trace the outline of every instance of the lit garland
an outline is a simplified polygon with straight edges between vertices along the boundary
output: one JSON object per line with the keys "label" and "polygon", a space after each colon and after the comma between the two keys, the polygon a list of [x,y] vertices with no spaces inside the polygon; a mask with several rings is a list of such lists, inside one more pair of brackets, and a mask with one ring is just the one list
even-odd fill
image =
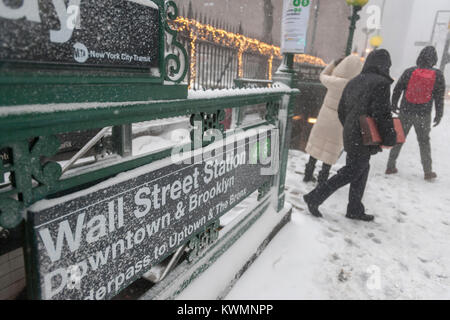
{"label": "lit garland", "polygon": [[[183,17],[179,17],[171,23],[173,28],[180,32],[186,31],[189,32],[191,40],[191,50],[190,54],[191,60],[191,86],[195,73],[196,68],[195,53],[195,40],[213,41],[214,43],[238,49],[238,71],[239,77],[243,77],[243,69],[242,56],[244,52],[248,51],[260,54],[269,57],[269,77],[271,79],[273,59],[275,58],[282,59],[281,49],[279,47],[265,43],[256,39],[250,38],[240,34],[237,34],[205,24],[199,22],[193,19],[188,19]],[[296,54],[294,57],[294,62],[299,63],[306,63],[319,66],[326,66],[325,62],[320,58],[305,54]]]}
{"label": "lit garland", "polygon": [[270,81],[272,79],[272,75],[273,61],[273,55],[271,55],[268,61],[269,66],[268,71],[268,77]]}
{"label": "lit garland", "polygon": [[195,43],[197,39],[197,38],[191,30],[190,35],[191,41],[190,48],[191,46],[190,59],[191,63],[190,64],[190,72],[191,76],[190,81],[189,88],[192,88],[194,84],[196,75],[196,60],[195,47]]}

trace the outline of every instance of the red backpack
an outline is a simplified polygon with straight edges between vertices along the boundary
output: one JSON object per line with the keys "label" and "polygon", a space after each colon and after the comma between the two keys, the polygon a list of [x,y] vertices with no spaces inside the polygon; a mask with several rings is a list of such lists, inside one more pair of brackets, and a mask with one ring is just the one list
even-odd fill
{"label": "red backpack", "polygon": [[426,69],[416,69],[412,74],[410,79],[408,85],[406,92],[406,100],[411,103],[416,104],[423,104],[427,103],[432,99],[432,95],[436,78],[436,73],[434,70]]}

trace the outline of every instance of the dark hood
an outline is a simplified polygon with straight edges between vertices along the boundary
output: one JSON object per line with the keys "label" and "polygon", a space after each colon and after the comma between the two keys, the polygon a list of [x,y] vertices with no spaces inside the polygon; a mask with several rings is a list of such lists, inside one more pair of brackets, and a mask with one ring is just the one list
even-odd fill
{"label": "dark hood", "polygon": [[431,68],[435,65],[437,64],[438,58],[436,50],[433,46],[426,46],[420,53],[417,60],[417,66],[420,68]]}
{"label": "dark hood", "polygon": [[387,78],[393,82],[392,78],[391,78],[389,73],[391,65],[392,65],[390,55],[388,51],[384,49],[379,49],[371,52],[368,56],[366,60],[363,68],[362,73],[375,73],[383,76]]}

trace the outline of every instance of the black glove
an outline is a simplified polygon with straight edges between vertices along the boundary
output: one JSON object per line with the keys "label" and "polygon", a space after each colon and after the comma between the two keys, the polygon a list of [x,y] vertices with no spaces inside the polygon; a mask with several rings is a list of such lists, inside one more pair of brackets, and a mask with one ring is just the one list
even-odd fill
{"label": "black glove", "polygon": [[442,117],[443,116],[436,116],[433,122],[434,122],[433,128],[434,127],[438,126],[441,121]]}

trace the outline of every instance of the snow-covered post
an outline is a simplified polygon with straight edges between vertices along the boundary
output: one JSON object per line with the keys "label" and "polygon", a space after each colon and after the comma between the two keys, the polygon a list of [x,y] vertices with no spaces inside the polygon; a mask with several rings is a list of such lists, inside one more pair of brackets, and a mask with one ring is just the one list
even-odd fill
{"label": "snow-covered post", "polygon": [[[280,141],[280,169],[278,174],[275,179],[275,185],[277,188],[277,210],[279,211],[284,207],[285,195],[284,191],[285,185],[287,164],[291,133],[294,101],[295,98],[290,95],[285,95],[282,100],[278,113],[278,126],[280,134],[279,143]],[[294,76],[295,72],[293,67],[294,59],[294,53],[285,53],[283,56],[283,61],[281,65],[274,76],[274,83],[280,83],[294,89]]]}

